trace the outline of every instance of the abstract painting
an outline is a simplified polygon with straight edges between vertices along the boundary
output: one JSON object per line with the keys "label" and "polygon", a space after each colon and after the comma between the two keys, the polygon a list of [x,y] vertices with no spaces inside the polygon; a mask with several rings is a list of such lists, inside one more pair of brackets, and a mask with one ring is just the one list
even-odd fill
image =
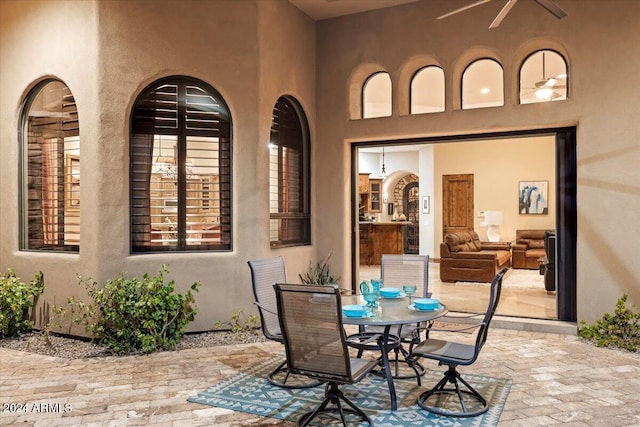
{"label": "abstract painting", "polygon": [[548,181],[519,181],[519,213],[525,215],[548,214]]}

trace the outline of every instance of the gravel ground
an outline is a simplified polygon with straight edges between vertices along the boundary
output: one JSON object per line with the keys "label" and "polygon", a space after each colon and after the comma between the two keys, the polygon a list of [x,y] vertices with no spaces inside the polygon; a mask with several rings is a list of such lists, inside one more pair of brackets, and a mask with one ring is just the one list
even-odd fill
{"label": "gravel ground", "polygon": [[[79,339],[54,335],[50,335],[48,341],[42,332],[30,332],[19,337],[0,339],[0,347],[69,359],[110,356],[116,354],[105,346],[97,345],[93,343]],[[261,342],[267,340],[260,330],[239,335],[226,331],[222,331],[188,334],[184,336],[179,344],[175,346],[173,350],[207,347],[242,343]]]}

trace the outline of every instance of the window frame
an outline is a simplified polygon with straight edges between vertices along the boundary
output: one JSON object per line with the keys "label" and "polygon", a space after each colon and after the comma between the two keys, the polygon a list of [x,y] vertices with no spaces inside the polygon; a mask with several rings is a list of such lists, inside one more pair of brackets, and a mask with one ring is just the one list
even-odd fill
{"label": "window frame", "polygon": [[[277,196],[278,212],[272,212],[271,201],[272,193],[270,188],[269,194],[270,201],[269,207],[270,233],[269,240],[271,248],[276,248],[311,245],[311,208],[310,197],[311,193],[310,170],[310,145],[311,137],[307,117],[300,103],[293,96],[285,95],[278,98],[274,106],[270,136],[269,151],[269,184],[271,189],[272,178],[271,162],[272,156],[271,149],[277,149],[277,182],[278,192]],[[278,141],[274,144],[275,127],[281,123],[276,121],[277,112],[281,110],[285,102],[295,114],[300,133],[299,145],[301,156],[299,162],[301,169],[298,175],[300,193],[296,204],[301,207],[302,212],[291,212],[283,206],[282,195],[290,188],[286,185],[283,171],[285,167],[285,157],[284,152],[286,147]],[[289,220],[300,221],[300,225],[296,229],[300,239],[283,239],[282,235],[289,235],[282,228],[281,220]],[[275,220],[279,222],[275,228],[277,239],[273,241],[271,222]]]}
{"label": "window frame", "polygon": [[[461,110],[472,110],[477,109],[488,108],[505,107],[505,89],[504,68],[502,64],[497,59],[490,57],[481,57],[483,58],[478,58],[469,63],[464,69],[461,75],[460,80],[460,106]],[[499,67],[501,74],[501,83],[500,87],[502,92],[501,103],[497,105],[493,105],[465,106],[465,78],[466,74],[472,66],[476,65],[483,61],[490,61],[494,63]],[[473,105],[479,105],[477,104],[470,104]]]}
{"label": "window frame", "polygon": [[[175,75],[159,79],[146,86],[136,98],[131,109],[130,117],[129,152],[130,166],[129,171],[130,231],[130,254],[168,252],[197,252],[204,251],[227,252],[233,249],[233,127],[230,109],[221,94],[211,85],[197,78],[183,75]],[[218,138],[216,151],[219,159],[219,187],[218,191],[219,211],[218,232],[220,243],[205,243],[195,244],[187,241],[189,221],[186,214],[189,207],[187,182],[189,173],[187,166],[188,137]],[[152,221],[151,183],[153,162],[153,148],[157,136],[176,136],[175,152],[176,200],[175,243],[154,244],[152,237]],[[203,92],[214,101],[212,105],[216,104],[219,124],[215,129],[208,131],[194,128],[194,123],[190,122],[187,95],[188,87],[195,87]],[[143,102],[162,87],[176,85],[175,130],[161,124],[157,125],[170,109],[161,107],[153,110],[152,125],[144,124]],[[136,137],[153,136],[152,149],[140,156],[135,150],[145,150],[136,144]],[[146,172],[137,169],[136,158],[147,157],[151,163],[145,164]],[[135,182],[142,182],[141,177],[146,180],[146,174],[149,180],[140,189]],[[192,110],[190,114],[198,114],[206,110]],[[143,192],[144,200],[137,193]],[[157,98],[155,104],[162,104]],[[189,123],[193,128],[186,128]],[[138,218],[144,218],[139,223]]]}
{"label": "window frame", "polygon": [[[446,77],[443,68],[437,65],[432,64],[430,65],[426,65],[416,70],[412,76],[409,83],[409,115],[420,114],[432,114],[442,112],[444,112],[446,108]],[[437,111],[417,112],[414,111],[414,84],[416,77],[423,72],[429,69],[436,69],[440,72],[438,77],[442,79],[442,94],[441,92],[442,100],[442,109]]]}
{"label": "window frame", "polygon": [[[529,53],[522,61],[518,70],[518,105],[524,105],[538,103],[561,101],[568,100],[569,98],[570,76],[568,63],[566,57],[560,52],[551,48],[541,48]],[[560,97],[556,99],[551,98],[549,99],[544,99],[534,100],[530,102],[523,102],[523,97],[522,78],[523,68],[533,56],[539,53],[545,53],[549,52],[557,55],[562,61],[564,65],[565,82],[564,93],[564,98]]]}
{"label": "window frame", "polygon": [[[77,172],[79,174],[80,137],[79,116],[77,105],[73,93],[68,85],[62,80],[58,78],[48,78],[38,82],[29,90],[22,103],[19,116],[18,131],[19,160],[18,165],[19,205],[20,209],[19,222],[19,250],[77,254],[80,250],[80,189],[79,178],[76,186],[71,187],[71,183],[66,180],[71,174],[74,169],[69,163],[66,145],[66,136],[62,135],[62,154],[58,153],[54,173],[57,177],[54,184],[57,188],[55,200],[56,220],[54,225],[55,231],[48,232],[62,243],[45,243],[47,232],[43,230],[42,242],[38,245],[32,237],[30,209],[30,186],[32,179],[29,157],[30,153],[29,147],[32,143],[29,139],[29,116],[35,101],[42,92],[49,84],[58,83],[64,86],[68,92],[72,102],[63,98],[59,100],[61,110],[66,107],[73,106],[70,111],[60,111],[60,128],[54,131],[61,134],[70,130],[76,130],[72,136],[77,138],[77,148],[72,155],[78,159]],[[67,234],[65,230],[67,219],[77,218],[77,225],[78,231],[68,233],[77,235],[77,244],[67,244]],[[64,121],[62,114],[70,114],[70,120]],[[68,128],[69,123],[77,122],[76,128]],[[70,198],[73,193],[75,205],[71,205]],[[70,209],[74,211],[75,215],[71,215]],[[44,218],[42,212],[38,218]]]}
{"label": "window frame", "polygon": [[[365,80],[362,86],[361,95],[361,119],[372,119],[386,117],[393,117],[393,82],[390,73],[384,70],[379,70],[369,75]],[[374,77],[384,75],[388,78],[389,84],[389,113],[384,115],[365,116],[366,108],[366,90],[368,85]]]}

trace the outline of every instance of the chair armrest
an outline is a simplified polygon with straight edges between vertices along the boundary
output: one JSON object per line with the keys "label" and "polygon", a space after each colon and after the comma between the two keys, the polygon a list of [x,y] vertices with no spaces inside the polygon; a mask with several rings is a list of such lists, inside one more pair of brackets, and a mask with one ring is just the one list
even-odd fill
{"label": "chair armrest", "polygon": [[512,250],[517,251],[526,251],[528,246],[527,244],[521,243],[515,243],[511,245]]}
{"label": "chair armrest", "polygon": [[259,302],[255,301],[254,300],[254,304],[259,307],[259,309],[263,310],[269,313],[277,316],[278,314],[278,313],[268,309],[261,305]]}
{"label": "chair armrest", "polygon": [[481,242],[481,249],[484,250],[502,250],[509,251],[511,248],[511,244],[508,242]]}

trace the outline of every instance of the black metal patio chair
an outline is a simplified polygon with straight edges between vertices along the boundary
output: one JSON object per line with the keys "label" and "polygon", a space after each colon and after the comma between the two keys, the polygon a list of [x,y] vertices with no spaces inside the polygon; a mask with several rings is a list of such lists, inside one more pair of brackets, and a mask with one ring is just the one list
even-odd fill
{"label": "black metal patio chair", "polygon": [[[410,345],[409,358],[413,360],[420,358],[426,358],[438,361],[440,365],[445,365],[449,368],[436,386],[420,395],[417,402],[420,407],[435,414],[453,417],[472,417],[485,413],[489,407],[485,398],[462,377],[456,368],[460,365],[470,365],[474,363],[486,341],[489,327],[500,299],[503,277],[509,268],[504,268],[493,278],[490,288],[490,296],[487,309],[481,322],[455,330],[444,330],[448,332],[454,332],[475,330],[475,342],[471,344],[432,338],[432,334],[437,331],[444,331],[431,327],[427,327],[429,337],[417,344]],[[451,383],[451,387],[446,386]]]}
{"label": "black metal patio chair", "polygon": [[327,382],[324,399],[318,407],[302,416],[298,422],[299,426],[306,426],[313,420],[327,413],[338,413],[344,426],[354,425],[363,421],[373,425],[371,418],[346,397],[340,388],[340,384],[351,384],[359,382],[377,365],[377,361],[351,357],[346,342],[346,335],[343,327],[341,298],[338,287],[327,286],[276,284],[275,287],[280,326],[284,342],[289,370],[294,373]]}
{"label": "black metal patio chair", "polygon": [[[277,306],[273,284],[286,282],[285,264],[282,256],[265,259],[248,261],[251,273],[253,291],[255,299],[254,303],[258,308],[263,334],[267,339],[283,343],[278,317]],[[274,369],[267,377],[268,381],[273,385],[285,388],[303,388],[314,387],[322,383],[317,381],[309,382],[307,378],[292,378],[285,361]]]}

